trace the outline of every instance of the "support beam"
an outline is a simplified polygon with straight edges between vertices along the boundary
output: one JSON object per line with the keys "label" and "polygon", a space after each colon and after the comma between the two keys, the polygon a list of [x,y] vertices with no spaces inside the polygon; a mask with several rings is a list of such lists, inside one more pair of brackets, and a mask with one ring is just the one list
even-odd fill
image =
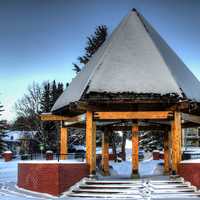
{"label": "support beam", "polygon": [[139,157],[139,137],[138,133],[139,133],[138,125],[136,124],[137,125],[133,125],[132,128],[132,174],[133,176],[138,174]]}
{"label": "support beam", "polygon": [[190,114],[186,113],[182,113],[182,119],[185,121],[194,122],[192,123],[200,124],[200,116]]}
{"label": "support beam", "polygon": [[172,112],[170,111],[138,111],[134,112],[95,112],[95,118],[101,120],[120,120],[127,119],[125,120],[138,119],[136,120],[143,119],[153,119],[155,120],[166,119],[172,116]]}
{"label": "support beam", "polygon": [[67,154],[68,152],[68,144],[67,146],[68,142],[68,129],[66,128],[61,127],[60,132],[60,148],[61,160],[63,160],[67,159],[67,155],[61,155],[63,154]]}
{"label": "support beam", "polygon": [[[116,131],[131,131],[132,126],[126,125],[98,125],[97,128],[99,130],[105,130],[103,129],[108,128],[109,130]],[[166,125],[160,124],[162,125],[145,125],[139,126],[139,131],[147,131],[152,130],[163,131],[167,129],[169,130],[171,129],[171,125]],[[74,125],[68,127],[79,128],[85,128],[85,124],[76,124]]]}
{"label": "support beam", "polygon": [[67,116],[56,115],[49,113],[44,113],[40,115],[41,120],[44,121],[65,121],[69,123],[70,124],[72,124],[80,122],[85,120],[85,116],[84,114],[82,115],[78,115],[73,117]]}
{"label": "support beam", "polygon": [[169,136],[169,132],[167,130],[164,134],[164,171],[165,173],[169,173],[170,169],[169,165],[170,163],[169,164],[170,154],[170,149],[169,145],[170,143],[169,138],[170,140]]}
{"label": "support beam", "polygon": [[102,169],[105,176],[108,176],[109,174],[109,135],[108,131],[105,131],[102,135]]}
{"label": "support beam", "polygon": [[171,137],[172,143],[172,173],[175,174],[177,173],[179,162],[180,164],[181,158],[181,113],[179,112],[174,112],[174,121],[172,123],[172,139]]}
{"label": "support beam", "polygon": [[91,111],[87,111],[86,116],[86,160],[89,165],[90,173],[91,174],[95,174],[96,172],[96,125],[94,121],[93,123],[93,113]]}

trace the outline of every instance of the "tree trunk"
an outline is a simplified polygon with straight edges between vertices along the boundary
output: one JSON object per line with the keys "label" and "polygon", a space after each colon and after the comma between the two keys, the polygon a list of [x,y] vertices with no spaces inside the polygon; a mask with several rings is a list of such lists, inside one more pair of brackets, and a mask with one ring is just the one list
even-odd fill
{"label": "tree trunk", "polygon": [[114,156],[114,160],[117,161],[117,157],[116,144],[116,140],[115,136],[116,136],[114,132],[113,131],[110,135],[111,137],[112,151],[112,152]]}
{"label": "tree trunk", "polygon": [[125,161],[126,159],[126,153],[125,149],[126,143],[127,134],[125,133],[123,133],[122,140],[121,152],[122,156],[121,154],[122,157],[122,160]]}

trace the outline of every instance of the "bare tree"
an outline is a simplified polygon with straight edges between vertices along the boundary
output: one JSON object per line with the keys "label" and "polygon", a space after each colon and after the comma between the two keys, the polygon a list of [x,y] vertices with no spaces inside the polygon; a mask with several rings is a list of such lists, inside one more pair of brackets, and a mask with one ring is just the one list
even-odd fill
{"label": "bare tree", "polygon": [[40,143],[45,143],[47,142],[46,133],[45,135],[43,129],[42,124],[40,118],[41,111],[40,108],[40,104],[42,96],[42,92],[41,87],[40,85],[34,82],[33,83],[33,84],[28,87],[28,91],[20,100],[19,99],[15,105],[15,107],[17,114],[19,118],[19,123],[21,123],[21,128],[24,129],[31,131],[36,131],[37,135],[38,136],[34,139]]}

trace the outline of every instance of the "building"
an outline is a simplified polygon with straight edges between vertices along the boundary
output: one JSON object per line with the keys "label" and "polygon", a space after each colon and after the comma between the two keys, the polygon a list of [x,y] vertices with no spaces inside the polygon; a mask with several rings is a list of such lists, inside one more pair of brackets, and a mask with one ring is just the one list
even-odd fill
{"label": "building", "polygon": [[31,148],[31,142],[35,133],[34,131],[13,131],[7,130],[6,133],[6,138],[5,136],[4,140],[6,144],[6,148],[11,151],[15,154],[25,153],[29,153],[29,152]]}
{"label": "building", "polygon": [[199,127],[197,128],[187,128],[183,130],[183,143],[185,148],[190,147],[200,147],[200,129]]}

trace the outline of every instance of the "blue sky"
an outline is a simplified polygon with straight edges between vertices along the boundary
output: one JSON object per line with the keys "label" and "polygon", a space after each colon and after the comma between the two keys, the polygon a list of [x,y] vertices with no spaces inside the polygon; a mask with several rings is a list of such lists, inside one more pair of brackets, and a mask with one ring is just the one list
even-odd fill
{"label": "blue sky", "polygon": [[61,81],[65,83],[70,81],[75,75],[72,69],[72,62],[76,62],[78,56],[82,55],[86,40],[86,37],[94,32],[95,27],[101,24],[107,24],[110,33],[127,13],[134,7],[140,11],[144,16],[176,52],[195,75],[200,79],[200,11],[200,0],[194,0],[117,0],[20,0],[0,0],[0,101],[5,106],[4,118],[11,120],[15,117],[14,103],[25,93],[27,88],[33,81],[38,82],[42,82],[48,80],[54,80]]}

